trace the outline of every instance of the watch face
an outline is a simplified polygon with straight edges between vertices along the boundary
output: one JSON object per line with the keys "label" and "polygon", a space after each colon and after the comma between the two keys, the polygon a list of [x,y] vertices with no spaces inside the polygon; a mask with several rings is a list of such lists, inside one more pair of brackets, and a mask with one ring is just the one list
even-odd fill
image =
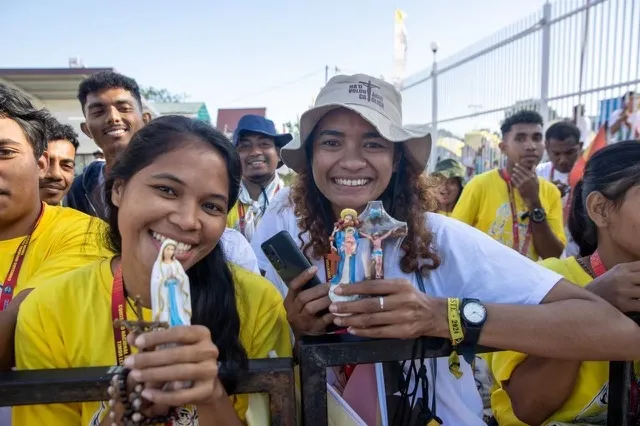
{"label": "watch face", "polygon": [[467,322],[473,324],[480,324],[484,322],[486,318],[486,308],[482,305],[476,302],[470,302],[464,305],[462,314]]}
{"label": "watch face", "polygon": [[546,216],[544,211],[539,209],[534,209],[531,214],[531,219],[535,222],[540,222],[544,220]]}

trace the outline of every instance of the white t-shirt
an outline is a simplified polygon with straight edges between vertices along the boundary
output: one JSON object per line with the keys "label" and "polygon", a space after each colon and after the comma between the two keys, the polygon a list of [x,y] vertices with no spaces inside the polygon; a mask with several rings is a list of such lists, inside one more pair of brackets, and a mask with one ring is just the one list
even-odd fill
{"label": "white t-shirt", "polygon": [[[565,184],[569,185],[569,173],[561,173],[554,169],[551,162],[540,163],[536,168],[536,174],[541,177],[551,182],[559,181]],[[567,245],[565,248],[561,257],[564,258],[579,255],[579,248],[572,238],[568,228],[565,225],[565,233],[567,240]],[[562,199],[563,209],[563,214],[567,211],[563,208],[570,202],[570,194],[565,194]]]}
{"label": "white t-shirt", "polygon": [[[619,130],[614,133],[610,133],[609,143],[614,143],[626,140],[637,138],[640,133],[640,111],[635,111],[628,117],[627,121],[631,127],[629,127],[626,123],[622,123]],[[622,115],[623,110],[619,109],[612,113],[608,124],[610,129]]]}
{"label": "white t-shirt", "polygon": [[[434,244],[443,263],[423,279],[425,290],[430,296],[442,298],[450,297],[476,298],[488,303],[539,304],[551,289],[562,277],[556,273],[541,267],[522,255],[492,239],[480,231],[463,223],[439,214],[428,213],[424,216],[429,228],[434,235]],[[459,380],[449,373],[447,358],[439,358],[438,362],[438,373],[436,383],[437,414],[447,425],[486,426],[482,419],[483,405],[475,383],[470,365],[463,361],[461,368],[463,375]],[[260,269],[266,271],[266,278],[273,282],[285,297],[287,288],[260,248],[260,244],[281,230],[287,230],[297,242],[299,232],[293,210],[288,200],[289,189],[283,189],[272,200],[252,239],[252,245],[257,256]],[[399,247],[385,247],[384,258],[385,278],[405,278],[419,289],[415,274],[401,272],[399,265]],[[312,263],[318,267],[318,276],[321,280],[326,281],[323,259],[312,259]],[[431,379],[429,383],[430,395],[433,390]],[[308,242],[308,234],[303,234],[303,240]],[[432,363],[427,363],[429,370]]]}
{"label": "white t-shirt", "polygon": [[251,246],[244,236],[239,232],[230,228],[226,228],[221,238],[223,251],[228,262],[232,263],[257,274],[260,274],[257,258]]}

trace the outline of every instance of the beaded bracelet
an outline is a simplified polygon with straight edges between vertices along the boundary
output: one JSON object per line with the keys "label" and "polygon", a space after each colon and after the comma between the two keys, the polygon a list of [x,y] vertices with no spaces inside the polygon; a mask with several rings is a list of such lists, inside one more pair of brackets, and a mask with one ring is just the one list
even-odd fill
{"label": "beaded bracelet", "polygon": [[141,394],[145,386],[140,383],[136,384],[133,391],[127,395],[127,379],[131,369],[123,368],[119,373],[113,376],[111,383],[108,389],[109,399],[111,426],[119,426],[116,416],[115,407],[119,399],[124,408],[124,414],[121,422],[125,426],[157,425],[172,422],[176,416],[176,408],[171,408],[168,414],[151,418],[145,417],[140,411],[143,402]]}

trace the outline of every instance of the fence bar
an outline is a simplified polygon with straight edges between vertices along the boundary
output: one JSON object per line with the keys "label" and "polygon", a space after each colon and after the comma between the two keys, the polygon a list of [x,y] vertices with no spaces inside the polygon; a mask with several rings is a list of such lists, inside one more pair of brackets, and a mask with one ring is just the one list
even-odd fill
{"label": "fence bar", "polygon": [[[107,389],[113,376],[122,367],[88,367],[86,368],[12,371],[8,372],[0,372],[0,406],[8,406],[95,401],[108,400]],[[269,393],[272,425],[295,426],[295,387],[292,358],[272,358],[270,359],[250,360],[247,370],[234,379],[222,368],[219,376],[228,394]]]}
{"label": "fence bar", "polygon": [[[328,425],[326,367],[348,364],[368,364],[380,362],[411,360],[413,347],[415,340],[366,339],[351,335],[339,334],[340,335],[308,336],[301,338],[299,345],[300,372],[302,388],[302,425],[307,426]],[[439,338],[426,338],[426,358],[447,357],[451,352],[451,347],[448,340]],[[478,352],[491,352],[493,349],[479,347]]]}

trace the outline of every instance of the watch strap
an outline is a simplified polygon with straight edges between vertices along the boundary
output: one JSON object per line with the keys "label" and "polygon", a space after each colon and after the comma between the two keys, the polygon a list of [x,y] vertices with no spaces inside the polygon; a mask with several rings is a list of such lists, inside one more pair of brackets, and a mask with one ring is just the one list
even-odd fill
{"label": "watch strap", "polygon": [[477,345],[480,337],[480,334],[484,325],[484,321],[480,324],[470,324],[466,319],[463,311],[466,304],[472,302],[482,305],[482,303],[477,299],[463,299],[460,306],[460,315],[462,320],[464,331],[464,339],[459,346],[459,351],[470,365],[475,358]]}

